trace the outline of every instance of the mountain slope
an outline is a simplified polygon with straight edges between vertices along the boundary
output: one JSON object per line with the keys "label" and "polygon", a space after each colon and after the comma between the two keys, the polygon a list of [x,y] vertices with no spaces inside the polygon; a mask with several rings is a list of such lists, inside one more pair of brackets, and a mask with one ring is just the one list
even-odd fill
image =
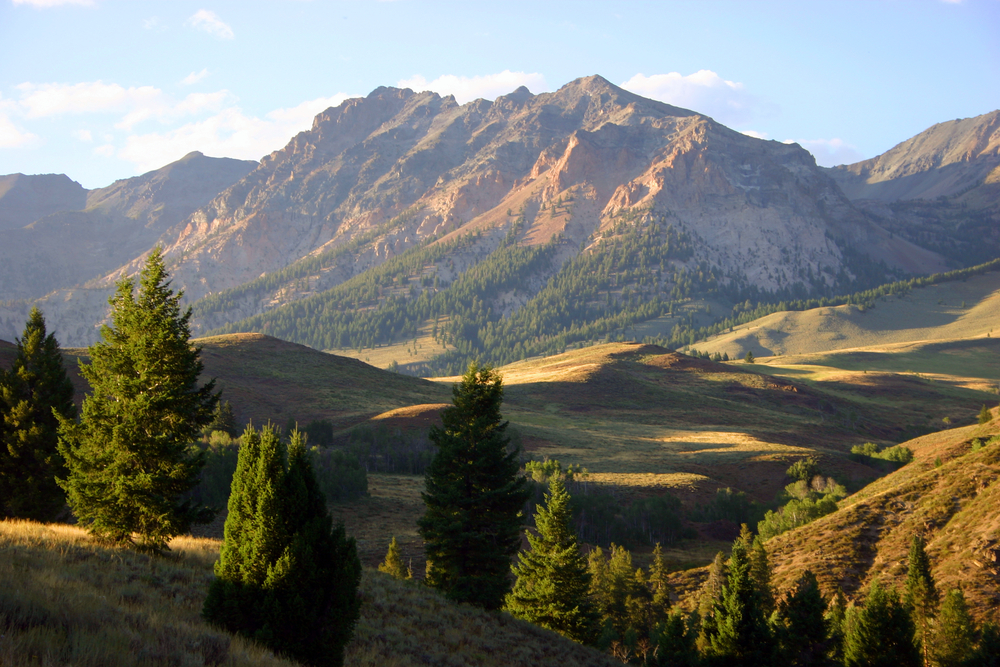
{"label": "mountain slope", "polygon": [[3,300],[39,298],[55,289],[70,287],[101,276],[137,255],[148,251],[162,234],[254,168],[256,162],[206,157],[200,153],[191,153],[175,163],[137,177],[121,180],[105,188],[79,192],[86,195],[86,201],[51,198],[49,210],[21,211],[19,228],[0,230],[0,282]]}
{"label": "mountain slope", "polygon": [[81,209],[85,205],[87,192],[81,185],[62,174],[30,175],[12,174],[0,176],[0,231],[19,229],[42,217],[61,211]]}

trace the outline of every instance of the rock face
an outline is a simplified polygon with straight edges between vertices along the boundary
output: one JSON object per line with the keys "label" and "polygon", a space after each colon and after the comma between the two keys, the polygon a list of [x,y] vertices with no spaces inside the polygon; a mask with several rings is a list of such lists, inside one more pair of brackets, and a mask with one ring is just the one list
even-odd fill
{"label": "rock face", "polygon": [[[747,137],[694,112],[640,97],[595,76],[575,80],[554,93],[532,95],[525,87],[492,101],[478,100],[462,105],[433,93],[383,88],[320,113],[311,128],[173,226],[154,224],[175,281],[196,304],[196,331],[202,332],[268,311],[334,287],[419,245],[448,243],[461,235],[475,240],[426,269],[446,285],[495,250],[506,236],[527,247],[558,242],[549,267],[536,275],[529,291],[504,295],[502,307],[508,315],[544,286],[547,280],[581,252],[601,252],[598,241],[637,216],[654,215],[691,239],[692,256],[674,263],[692,271],[711,270],[723,282],[768,292],[795,290],[802,295],[847,288],[858,275],[858,257],[864,254],[907,272],[920,273],[945,267],[942,257],[888,231],[851,203],[828,173],[801,147]],[[116,277],[137,271],[152,240],[84,289],[48,294],[42,308],[71,344],[84,344],[96,338],[94,303],[102,301]],[[0,307],[0,337],[5,337],[6,320],[22,316]]]}

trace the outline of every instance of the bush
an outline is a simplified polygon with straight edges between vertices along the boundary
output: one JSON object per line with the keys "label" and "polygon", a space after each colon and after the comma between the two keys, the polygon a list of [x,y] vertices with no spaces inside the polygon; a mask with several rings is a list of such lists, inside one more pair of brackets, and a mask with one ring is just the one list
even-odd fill
{"label": "bush", "polygon": [[814,477],[820,474],[818,463],[816,457],[809,457],[797,461],[785,471],[787,476],[800,480],[810,480]]}
{"label": "bush", "polygon": [[692,513],[692,520],[699,522],[728,521],[738,524],[754,525],[763,518],[763,508],[743,492],[726,487],[717,490],[715,498]]}
{"label": "bush", "polygon": [[904,465],[912,461],[913,457],[913,452],[909,448],[902,445],[892,446],[880,451],[877,445],[871,442],[867,442],[862,445],[852,447],[850,458],[853,460],[871,465],[876,460],[881,460]]}

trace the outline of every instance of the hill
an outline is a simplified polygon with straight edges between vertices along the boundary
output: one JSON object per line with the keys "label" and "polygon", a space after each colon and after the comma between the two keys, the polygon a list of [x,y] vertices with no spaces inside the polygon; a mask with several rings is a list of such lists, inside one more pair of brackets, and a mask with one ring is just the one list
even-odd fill
{"label": "hill", "polygon": [[25,226],[38,219],[59,211],[76,210],[84,206],[87,192],[82,186],[63,174],[30,175],[18,174],[0,175],[0,232]]}
{"label": "hill", "polygon": [[[903,443],[913,451],[915,460],[841,501],[838,511],[769,540],[766,545],[774,571],[774,582],[779,589],[788,589],[803,570],[810,569],[816,574],[826,595],[841,588],[850,599],[858,595],[875,576],[887,584],[902,587],[907,573],[907,555],[912,537],[919,532],[925,536],[933,573],[940,592],[961,585],[972,610],[979,620],[1000,618],[1000,524],[1000,421],[994,408],[991,424],[967,426],[928,435]],[[677,574],[675,582],[681,595],[693,593],[708,574],[706,568]]]}
{"label": "hill", "polygon": [[[207,626],[199,616],[219,548],[219,541],[184,537],[171,541],[172,556],[159,558],[96,544],[83,530],[71,526],[5,521],[0,522],[0,616],[4,624],[4,637],[0,645],[0,662],[15,667],[37,664],[166,665],[294,665],[249,642]],[[361,617],[346,651],[345,664],[394,667],[462,664],[530,666],[548,664],[611,667],[614,659],[520,620],[451,603],[429,589],[400,582],[366,569],[361,586]]]}
{"label": "hill", "polygon": [[871,308],[848,305],[779,312],[753,321],[692,345],[699,351],[728,354],[730,358],[743,358],[749,350],[757,357],[810,354],[836,350],[950,339],[985,337],[992,332],[1000,319],[1000,272],[992,271],[965,279],[938,283],[878,299]]}

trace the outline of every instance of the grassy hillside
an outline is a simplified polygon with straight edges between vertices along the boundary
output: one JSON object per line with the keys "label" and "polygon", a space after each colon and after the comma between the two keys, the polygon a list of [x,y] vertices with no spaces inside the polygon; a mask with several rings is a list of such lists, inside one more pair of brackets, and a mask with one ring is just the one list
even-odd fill
{"label": "grassy hillside", "polygon": [[[811,568],[828,594],[840,587],[850,598],[860,593],[876,575],[882,582],[901,588],[906,578],[908,549],[913,535],[923,532],[939,591],[961,585],[972,610],[979,619],[1000,619],[1000,438],[990,444],[990,439],[1000,435],[1000,421],[995,408],[991,424],[967,426],[925,436],[905,443],[915,452],[914,461],[841,501],[839,510],[804,526],[771,539],[766,545],[774,568],[774,582],[779,589],[788,589],[803,570]],[[705,568],[678,574],[675,580],[681,594],[696,591],[707,572]]]}
{"label": "grassy hillside", "polygon": [[931,340],[984,337],[997,327],[996,337],[1000,334],[1000,272],[991,271],[962,280],[945,282],[878,299],[873,308],[864,309],[851,305],[772,314],[695,344],[697,351],[726,353],[731,358],[742,359],[749,350],[757,357],[808,354],[844,349]]}
{"label": "grassy hillside", "polygon": [[[0,523],[0,664],[11,666],[76,664],[81,665],[292,665],[255,645],[205,625],[199,616],[219,547],[218,540],[178,538],[171,543],[172,555],[163,559],[96,544],[78,527],[6,521]],[[408,585],[369,570],[365,572],[360,591],[363,602],[353,641],[347,646],[345,664],[396,667],[415,665],[547,665],[607,666],[615,664],[610,657],[503,614],[493,614],[449,602],[436,593],[415,584]]]}

